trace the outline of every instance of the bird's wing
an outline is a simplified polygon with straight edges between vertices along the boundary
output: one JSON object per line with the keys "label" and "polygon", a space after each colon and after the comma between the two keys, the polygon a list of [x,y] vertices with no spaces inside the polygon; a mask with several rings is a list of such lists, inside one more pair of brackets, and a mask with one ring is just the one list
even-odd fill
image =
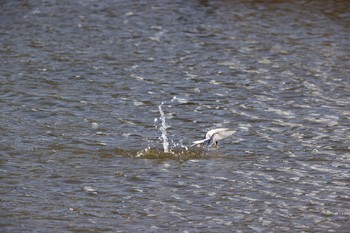
{"label": "bird's wing", "polygon": [[228,131],[231,129],[227,128],[216,128],[218,129],[213,129],[209,130],[206,134],[206,138],[211,138],[214,134],[224,131]]}
{"label": "bird's wing", "polygon": [[213,142],[218,141],[222,139],[224,139],[234,134],[237,131],[226,129],[218,132],[216,132],[212,135],[211,140]]}
{"label": "bird's wing", "polygon": [[191,146],[191,147],[197,145],[197,144],[201,144],[206,142],[211,139],[204,139],[202,140],[194,141]]}

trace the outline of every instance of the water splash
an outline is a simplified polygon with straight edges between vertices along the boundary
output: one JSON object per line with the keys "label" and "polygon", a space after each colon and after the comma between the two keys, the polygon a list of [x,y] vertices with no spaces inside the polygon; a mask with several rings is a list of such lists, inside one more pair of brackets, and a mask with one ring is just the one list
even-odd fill
{"label": "water splash", "polygon": [[169,143],[166,130],[168,128],[165,121],[165,116],[163,111],[162,108],[163,102],[162,104],[158,106],[161,117],[162,124],[161,125],[160,130],[162,134],[163,145],[164,153],[169,153]]}

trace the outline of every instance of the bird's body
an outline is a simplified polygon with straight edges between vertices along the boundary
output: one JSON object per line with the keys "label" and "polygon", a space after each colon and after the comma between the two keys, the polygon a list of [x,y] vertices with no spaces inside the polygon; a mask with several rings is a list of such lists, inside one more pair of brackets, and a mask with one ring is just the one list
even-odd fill
{"label": "bird's body", "polygon": [[219,129],[214,129],[210,130],[206,133],[205,138],[202,140],[194,141],[192,145],[190,146],[207,143],[207,145],[210,145],[215,144],[215,145],[218,150],[218,141],[226,138],[230,136],[236,132],[236,131],[233,130],[228,128],[217,128]]}

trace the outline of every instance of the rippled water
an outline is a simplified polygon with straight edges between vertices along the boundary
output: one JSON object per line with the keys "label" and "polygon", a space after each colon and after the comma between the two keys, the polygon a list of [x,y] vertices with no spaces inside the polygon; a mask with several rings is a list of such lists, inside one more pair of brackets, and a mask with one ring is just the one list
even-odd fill
{"label": "rippled water", "polygon": [[[346,1],[265,1],[155,1],[96,0],[52,1],[0,1],[0,53],[1,156],[0,161],[1,194],[0,231],[5,232],[167,232],[350,232],[350,46],[350,4]],[[211,148],[203,150],[188,147],[192,141],[201,139],[208,129],[227,126],[238,131],[234,136],[222,142],[218,152]],[[166,132],[170,153],[163,153],[164,138]],[[165,128],[159,110],[160,104],[164,113]]]}

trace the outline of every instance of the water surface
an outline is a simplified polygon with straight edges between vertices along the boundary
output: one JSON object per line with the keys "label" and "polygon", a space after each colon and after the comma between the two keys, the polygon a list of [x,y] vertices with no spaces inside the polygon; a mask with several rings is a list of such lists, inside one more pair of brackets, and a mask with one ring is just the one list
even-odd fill
{"label": "water surface", "polygon": [[[0,228],[2,232],[216,232],[347,232],[350,228],[350,135],[350,71],[349,50],[350,26],[349,3],[345,1],[318,2],[314,1],[283,2],[239,1],[124,1],[47,1],[32,0],[28,1],[2,1],[0,19],[0,57],[1,155],[0,159],[1,195]],[[238,131],[234,136],[221,142],[218,153],[213,149],[188,148],[192,141],[201,139],[206,131],[216,127],[227,127]],[[161,129],[166,132],[169,153],[164,153],[164,140]],[[165,115],[162,119],[159,110],[160,104]]]}

